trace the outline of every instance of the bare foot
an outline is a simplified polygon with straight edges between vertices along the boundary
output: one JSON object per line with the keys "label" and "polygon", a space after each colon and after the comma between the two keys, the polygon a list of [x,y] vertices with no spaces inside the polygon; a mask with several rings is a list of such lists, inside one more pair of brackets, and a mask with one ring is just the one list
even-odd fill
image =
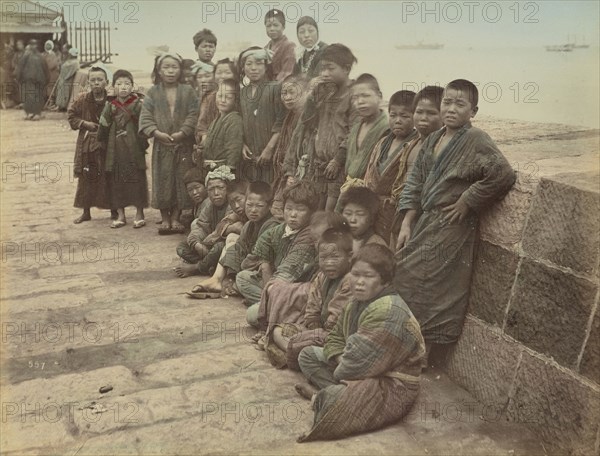
{"label": "bare foot", "polygon": [[178,277],[183,278],[195,275],[199,275],[199,272],[197,268],[197,265],[183,264],[183,265],[175,267],[173,269]]}
{"label": "bare foot", "polygon": [[239,290],[238,290],[234,279],[228,277],[224,279],[221,286],[222,286],[223,294],[231,297],[234,296],[240,296]]}
{"label": "bare foot", "polygon": [[208,279],[201,282],[197,285],[196,285],[192,291],[200,291],[219,292],[219,294],[222,290],[221,285],[218,281],[214,281],[212,277]]}
{"label": "bare foot", "polygon": [[308,400],[311,400],[314,394],[315,394],[319,391],[316,388],[311,385],[307,383],[298,383],[294,385],[294,387],[295,391],[302,397]]}

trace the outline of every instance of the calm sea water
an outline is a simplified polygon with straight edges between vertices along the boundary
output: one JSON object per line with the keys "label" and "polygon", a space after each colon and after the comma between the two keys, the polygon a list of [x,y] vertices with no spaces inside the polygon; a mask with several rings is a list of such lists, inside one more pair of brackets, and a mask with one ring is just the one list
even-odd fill
{"label": "calm sea water", "polygon": [[392,47],[386,51],[382,50],[375,53],[360,49],[356,51],[359,62],[352,74],[356,76],[362,72],[370,72],[377,77],[385,97],[389,97],[394,91],[404,89],[416,90],[426,85],[442,85],[454,79],[465,78],[477,83],[480,94],[479,113],[506,118],[567,124],[600,128],[600,100],[600,54],[598,48],[578,49],[568,53],[548,52],[543,48],[489,49],[446,48],[439,50],[398,50]]}

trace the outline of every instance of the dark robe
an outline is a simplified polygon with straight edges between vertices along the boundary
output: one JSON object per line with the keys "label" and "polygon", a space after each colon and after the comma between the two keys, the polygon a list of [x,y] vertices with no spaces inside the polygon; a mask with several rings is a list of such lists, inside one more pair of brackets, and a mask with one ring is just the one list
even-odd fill
{"label": "dark robe", "polygon": [[198,116],[198,101],[197,94],[191,86],[184,84],[178,84],[175,105],[172,115],[168,102],[165,89],[161,83],[150,88],[144,100],[140,117],[139,131],[149,138],[158,130],[164,133],[172,134],[180,131],[184,133],[185,137],[181,143],[172,145],[162,144],[157,140],[153,140],[152,159],[152,206],[157,209],[168,210],[174,207],[180,209],[191,209],[193,204],[187,192],[183,177],[186,172],[193,167],[192,154],[194,139],[194,131]]}
{"label": "dark robe", "polygon": [[86,130],[82,125],[84,121],[99,123],[101,114],[106,102],[106,91],[101,101],[96,101],[92,92],[79,96],[71,105],[68,110],[68,122],[72,129],[79,131],[74,160],[74,175],[78,180],[74,206],[80,208],[96,207],[106,209],[111,208],[105,170],[105,153],[97,139],[97,133]]}
{"label": "dark robe", "polygon": [[300,57],[296,62],[294,67],[293,74],[305,74],[309,80],[320,75],[321,57],[325,49],[328,45],[320,41],[319,41],[316,47],[311,51],[304,50],[304,51]]}
{"label": "dark robe", "polygon": [[76,58],[70,58],[63,63],[61,67],[57,83],[56,94],[56,104],[59,109],[67,109],[71,98],[71,93],[74,89],[74,79],[80,67],[79,62]]}
{"label": "dark robe", "polygon": [[271,64],[273,75],[273,79],[278,82],[280,82],[292,73],[295,65],[295,44],[284,35],[283,35],[281,39],[277,42],[270,41],[265,47],[265,49],[269,49],[274,53]]}
{"label": "dark robe", "polygon": [[21,97],[23,104],[24,111],[28,114],[40,115],[46,100],[46,89],[50,76],[47,63],[42,56],[37,50],[30,50],[25,53],[19,64],[19,79],[21,91]]}
{"label": "dark robe", "polygon": [[[475,247],[478,240],[478,217],[481,212],[500,199],[508,192],[516,180],[515,173],[490,137],[485,132],[468,124],[456,133],[435,160],[433,154],[435,146],[445,132],[445,128],[430,134],[423,145],[400,198],[399,211],[416,210],[420,215],[405,247],[396,253],[397,268],[394,284],[419,322],[426,341],[445,344],[455,342],[461,333],[468,302]],[[459,199],[469,207],[469,214],[459,223],[448,224],[441,222],[446,214],[441,208],[456,203]]]}
{"label": "dark robe", "polygon": [[136,94],[131,94],[129,98],[122,103],[118,99],[114,99],[105,106],[101,116],[98,134],[98,140],[106,143],[106,159],[105,166],[108,176],[112,207],[121,208],[132,206],[143,208],[148,207],[148,190],[145,155],[149,143],[138,134],[139,117],[142,107],[142,101]]}

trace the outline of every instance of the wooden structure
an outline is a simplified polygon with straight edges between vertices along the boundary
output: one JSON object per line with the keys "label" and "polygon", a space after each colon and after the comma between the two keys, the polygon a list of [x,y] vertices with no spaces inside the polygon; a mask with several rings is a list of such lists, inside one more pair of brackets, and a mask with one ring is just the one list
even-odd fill
{"label": "wooden structure", "polygon": [[68,34],[67,42],[71,45],[79,49],[79,59],[82,65],[100,61],[107,63],[112,63],[111,57],[116,54],[111,53],[111,27],[109,22],[103,21],[92,22],[78,21],[69,23],[67,35]]}

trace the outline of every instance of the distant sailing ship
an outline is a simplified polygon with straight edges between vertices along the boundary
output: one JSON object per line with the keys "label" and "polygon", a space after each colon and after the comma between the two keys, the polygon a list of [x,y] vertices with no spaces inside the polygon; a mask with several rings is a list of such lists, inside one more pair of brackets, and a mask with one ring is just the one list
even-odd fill
{"label": "distant sailing ship", "polygon": [[[575,49],[585,49],[591,46],[588,44],[577,44],[576,39],[571,42],[570,37],[568,35],[566,44],[545,46],[546,50],[552,52],[571,52]],[[584,39],[585,42],[585,36]]]}
{"label": "distant sailing ship", "polygon": [[419,41],[417,44],[409,45],[395,45],[396,49],[401,50],[436,50],[444,48],[444,44],[436,43],[424,43],[423,41]]}

